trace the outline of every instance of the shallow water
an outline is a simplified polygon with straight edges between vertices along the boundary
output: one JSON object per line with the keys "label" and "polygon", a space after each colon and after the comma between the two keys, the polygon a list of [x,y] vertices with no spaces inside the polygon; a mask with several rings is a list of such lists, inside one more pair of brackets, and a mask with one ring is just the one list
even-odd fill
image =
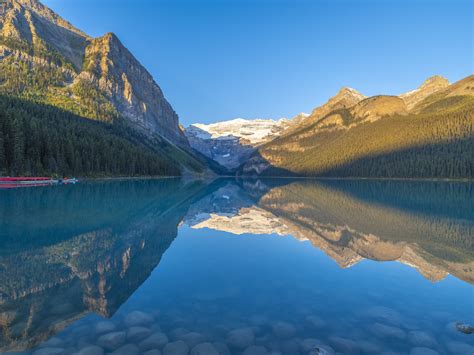
{"label": "shallow water", "polygon": [[454,327],[457,322],[474,324],[474,183],[448,182],[270,180],[240,181],[222,179],[211,182],[182,181],[178,179],[80,183],[76,185],[0,191],[0,351],[42,354],[100,354],[104,353],[147,354],[330,354],[338,353],[365,354],[474,354],[474,336],[461,333]]}

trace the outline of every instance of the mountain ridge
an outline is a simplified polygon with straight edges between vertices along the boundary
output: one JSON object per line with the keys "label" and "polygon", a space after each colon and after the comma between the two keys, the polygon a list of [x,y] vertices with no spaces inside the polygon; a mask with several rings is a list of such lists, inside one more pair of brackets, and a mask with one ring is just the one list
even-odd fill
{"label": "mountain ridge", "polygon": [[[321,117],[318,113],[325,113],[328,103],[314,110],[312,115],[296,127],[293,127],[273,140],[261,146],[239,169],[239,174],[245,175],[310,176],[355,177],[375,177],[472,178],[474,171],[473,161],[468,152],[474,150],[474,76],[469,76],[445,87],[445,81],[436,76],[434,80],[429,79],[417,90],[417,100],[409,99],[412,109],[408,108],[406,100],[398,96],[379,95],[366,98],[349,107],[344,107],[333,110]],[[435,83],[442,82],[442,86]]]}
{"label": "mountain ridge", "polygon": [[[183,146],[188,146],[185,136],[179,127],[178,116],[164,96],[162,91],[151,75],[112,32],[97,38],[92,38],[76,28],[37,0],[11,0],[0,20],[0,34],[3,50],[2,61],[23,62],[33,71],[43,71],[42,76],[48,68],[54,72],[50,77],[50,81],[42,84],[47,94],[31,88],[32,85],[23,85],[25,92],[34,91],[35,96],[44,102],[70,109],[89,118],[110,121],[116,115],[121,115],[146,131],[159,134],[173,143]],[[0,85],[0,90],[8,92],[6,85]],[[27,81],[31,75],[22,73]],[[55,99],[48,98],[55,95]]]}
{"label": "mountain ridge", "polygon": [[[27,101],[38,106],[36,111],[46,113],[45,123],[48,128],[53,118],[47,106],[55,106],[66,121],[60,124],[74,130],[79,128],[67,112],[85,119],[81,126],[87,126],[89,120],[105,122],[105,131],[112,129],[122,138],[129,140],[134,136],[141,136],[140,140],[133,138],[130,142],[145,155],[149,153],[168,165],[179,166],[182,174],[212,174],[223,169],[192,149],[180,126],[178,116],[149,72],[112,32],[93,39],[37,0],[8,0],[0,17],[0,95]],[[58,156],[50,157],[51,152],[44,152],[40,158],[26,153],[34,145],[41,146],[41,142],[24,141],[23,137],[33,128],[22,124],[23,132],[16,131],[12,126],[0,125],[0,173],[17,174],[41,174],[50,173],[82,175],[87,169],[66,164],[59,170],[49,170],[59,165],[49,162],[53,157],[55,161],[72,162],[60,151]],[[85,139],[80,133],[71,131],[76,147],[86,142],[76,142]],[[64,143],[50,140],[49,145],[55,146]],[[126,129],[135,130],[136,134],[127,134]],[[23,163],[37,161],[30,167]],[[112,170],[109,164],[100,169]],[[16,101],[11,103],[21,111]],[[109,155],[105,150],[101,155]],[[170,170],[166,168],[157,171]],[[140,156],[139,160],[146,159]]]}

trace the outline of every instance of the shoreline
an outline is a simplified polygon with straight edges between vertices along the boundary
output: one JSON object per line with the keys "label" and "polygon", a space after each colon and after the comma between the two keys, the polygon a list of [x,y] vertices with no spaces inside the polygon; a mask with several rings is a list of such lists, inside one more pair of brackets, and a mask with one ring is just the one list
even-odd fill
{"label": "shoreline", "polygon": [[187,175],[185,176],[151,176],[135,177],[131,176],[125,177],[79,177],[78,180],[83,181],[96,181],[119,180],[144,180],[167,179],[180,179],[203,180],[228,179],[245,180],[284,179],[313,180],[365,180],[388,181],[400,181],[441,182],[474,182],[474,179],[466,178],[395,178],[373,177],[340,177],[296,176],[244,176],[226,175],[204,176],[197,176]]}

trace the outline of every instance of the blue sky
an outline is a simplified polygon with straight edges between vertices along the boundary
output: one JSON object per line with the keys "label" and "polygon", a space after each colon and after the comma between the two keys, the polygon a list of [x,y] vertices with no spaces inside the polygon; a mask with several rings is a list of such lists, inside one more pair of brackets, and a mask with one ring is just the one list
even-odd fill
{"label": "blue sky", "polygon": [[268,118],[291,117],[302,111],[309,112],[315,107],[323,103],[343,86],[353,87],[367,95],[381,94],[398,94],[415,88],[427,77],[439,73],[453,82],[474,73],[473,42],[473,2],[469,0],[359,0],[174,0],[44,0],[43,2],[76,26],[92,36],[99,36],[107,32],[114,32],[152,74],[179,115],[184,126],[196,122],[211,122],[238,117],[251,118],[263,117]]}

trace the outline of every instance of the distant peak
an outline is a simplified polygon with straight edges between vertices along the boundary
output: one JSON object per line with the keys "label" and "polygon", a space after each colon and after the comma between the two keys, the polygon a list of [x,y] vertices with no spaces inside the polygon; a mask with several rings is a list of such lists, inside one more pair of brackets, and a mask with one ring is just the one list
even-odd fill
{"label": "distant peak", "polygon": [[449,81],[445,78],[439,75],[435,75],[426,79],[418,88],[408,92],[401,94],[400,96],[405,102],[409,110],[413,109],[416,105],[430,95],[438,91],[442,90],[446,88],[450,85]]}
{"label": "distant peak", "polygon": [[359,101],[364,99],[366,97],[365,96],[355,89],[350,87],[342,87],[339,91],[335,96],[335,98],[350,96],[358,99]]}
{"label": "distant peak", "polygon": [[420,87],[420,88],[424,88],[428,86],[436,85],[443,86],[447,86],[451,83],[447,79],[439,75],[434,75],[425,80]]}
{"label": "distant peak", "polygon": [[343,87],[339,90],[338,94],[345,94],[350,93],[348,94],[363,95],[360,92],[353,88],[349,87]]}

